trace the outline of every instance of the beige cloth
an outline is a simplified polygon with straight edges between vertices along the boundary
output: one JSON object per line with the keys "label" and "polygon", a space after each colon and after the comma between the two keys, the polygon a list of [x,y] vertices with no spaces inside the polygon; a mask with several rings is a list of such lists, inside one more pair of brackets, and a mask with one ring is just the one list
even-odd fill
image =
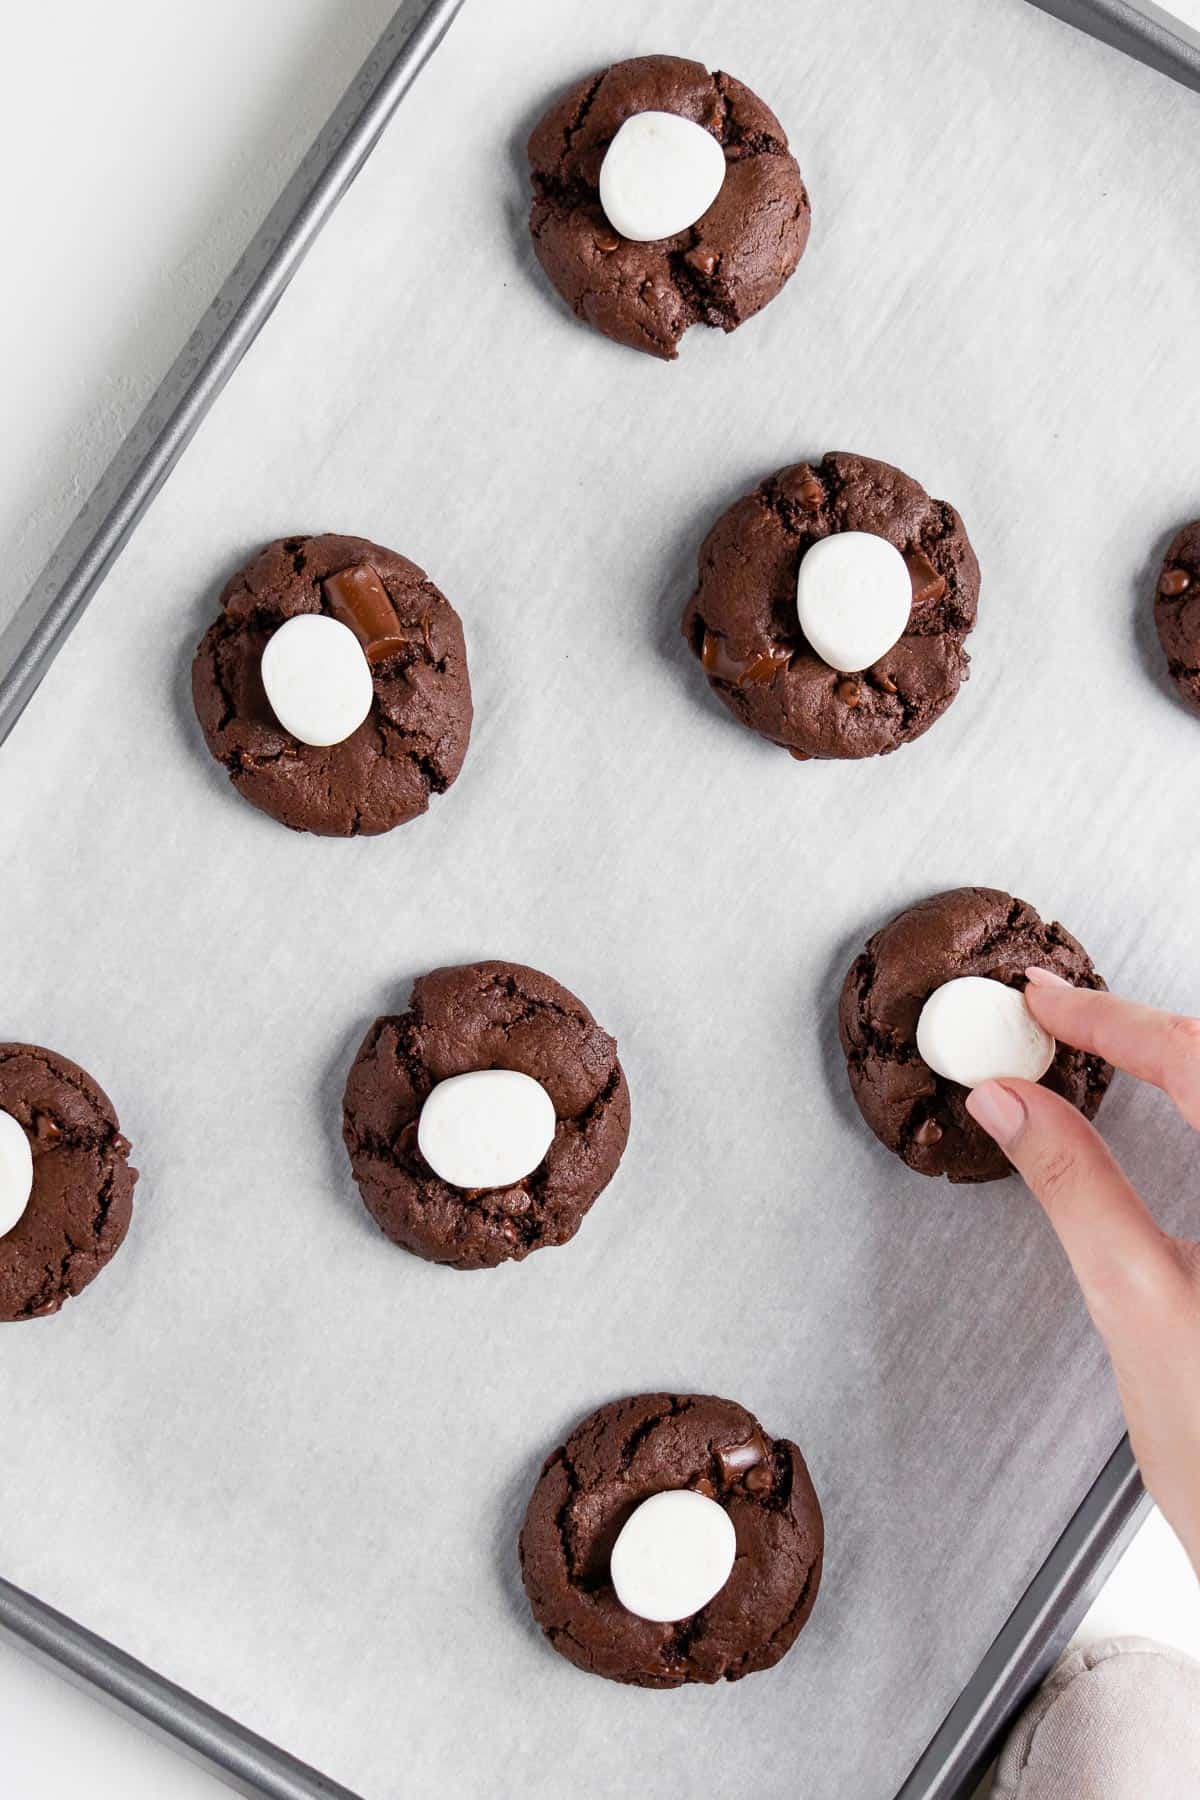
{"label": "beige cloth", "polygon": [[1200,1664],[1181,1652],[1140,1638],[1119,1638],[1074,1651],[1063,1660],[1020,1717],[997,1765],[990,1800],[1200,1800]]}

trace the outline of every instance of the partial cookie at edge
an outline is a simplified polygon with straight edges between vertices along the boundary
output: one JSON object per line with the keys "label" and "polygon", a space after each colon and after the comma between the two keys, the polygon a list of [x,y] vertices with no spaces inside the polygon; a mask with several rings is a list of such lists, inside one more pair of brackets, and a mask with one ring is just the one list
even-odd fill
{"label": "partial cookie at edge", "polygon": [[1173,540],[1165,556],[1155,595],[1154,610],[1157,633],[1167,661],[1169,675],[1184,703],[1194,712],[1200,714],[1200,519],[1183,527]]}
{"label": "partial cookie at edge", "polygon": [[137,1171],[129,1166],[130,1145],[121,1133],[111,1101],[89,1074],[65,1057],[33,1044],[0,1043],[0,1108],[12,1115],[27,1133],[33,1153],[33,1188],[23,1216],[0,1241],[0,1321],[11,1322],[56,1313],[65,1301],[84,1290],[119,1249],[129,1227]]}

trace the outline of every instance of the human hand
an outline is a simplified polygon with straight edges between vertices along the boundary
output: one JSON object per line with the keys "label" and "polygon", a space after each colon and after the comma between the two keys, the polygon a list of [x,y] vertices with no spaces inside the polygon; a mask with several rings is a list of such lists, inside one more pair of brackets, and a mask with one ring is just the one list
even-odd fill
{"label": "human hand", "polygon": [[[1093,1127],[1068,1102],[1037,1083],[1007,1080],[986,1082],[967,1095],[967,1110],[1004,1150],[1044,1208],[1071,1262],[1095,1326],[1109,1352],[1133,1447],[1146,1487],[1176,1532],[1200,1575],[1200,1244],[1163,1233]],[[1157,1011],[1099,991],[1073,988],[1050,971],[1030,968],[1025,1000],[1037,1021],[1057,1039],[1099,1056],[1167,1093],[1189,1125],[1200,1131],[1200,1021]]]}

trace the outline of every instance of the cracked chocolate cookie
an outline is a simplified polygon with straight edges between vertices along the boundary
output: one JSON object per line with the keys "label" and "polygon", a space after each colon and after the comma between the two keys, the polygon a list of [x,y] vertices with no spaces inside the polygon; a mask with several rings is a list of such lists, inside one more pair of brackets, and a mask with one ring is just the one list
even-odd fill
{"label": "cracked chocolate cookie", "polygon": [[[492,961],[435,970],[415,981],[407,1013],[379,1018],[370,1027],[349,1073],[344,1098],[344,1140],[364,1203],[388,1238],[420,1257],[462,1269],[487,1268],[569,1240],[618,1167],[628,1136],[631,1100],[614,1042],[577,998],[544,973],[512,963]],[[543,1132],[536,1088],[547,1120]],[[507,1081],[482,1078],[504,1071]]]}
{"label": "cracked chocolate cookie", "polygon": [[[799,1448],[787,1440],[771,1440],[748,1410],[726,1399],[659,1393],[621,1399],[593,1412],[546,1461],[527,1508],[518,1544],[523,1580],[534,1617],[553,1647],[580,1669],[624,1683],[655,1688],[733,1680],[774,1665],[787,1653],[812,1612],[821,1576],[825,1532],[820,1505]],[[680,1490],[704,1497],[723,1510],[733,1528],[729,1555],[697,1592],[711,1587],[724,1568],[727,1577],[702,1607],[683,1618],[646,1618],[623,1604],[613,1583],[614,1548],[649,1500]],[[704,1574],[705,1544],[675,1517],[661,1534],[639,1533],[640,1580],[632,1596],[653,1591],[664,1576]]]}
{"label": "cracked chocolate cookie", "polygon": [[[924,1004],[935,990],[960,977],[983,977],[1023,991],[1026,967],[1037,965],[1052,970],[1076,986],[1103,989],[1105,984],[1080,944],[1059,923],[1045,923],[1029,904],[997,889],[968,887],[937,894],[903,911],[870,939],[846,976],[840,999],[839,1025],[852,1091],[862,1114],[878,1138],[914,1170],[960,1183],[996,1180],[1012,1172],[1007,1157],[965,1110],[966,1088],[939,1075],[923,1061],[917,1047],[917,1024]],[[1107,1062],[1060,1043],[1042,1082],[1092,1119],[1114,1073]]]}
{"label": "cracked chocolate cookie", "polygon": [[1166,554],[1155,597],[1155,620],[1160,642],[1167,659],[1169,674],[1181,697],[1192,711],[1200,713],[1200,523],[1200,519],[1183,527],[1172,542]]}
{"label": "cracked chocolate cookie", "polygon": [[[891,752],[925,732],[952,702],[969,670],[964,642],[976,619],[979,567],[956,509],[927,495],[918,483],[888,464],[846,453],[829,453],[817,464],[801,463],[781,470],[728,509],[713,526],[700,549],[698,585],[684,612],[683,633],[716,694],[738,721],[802,760],[859,758]],[[836,668],[816,651],[801,627],[797,595],[801,564],[812,547],[840,533],[866,534],[886,541],[908,568],[912,608],[895,641],[864,669]]]}
{"label": "cracked chocolate cookie", "polygon": [[30,1044],[0,1043],[0,1123],[8,1121],[0,1148],[0,1189],[3,1193],[6,1228],[0,1236],[0,1321],[14,1321],[51,1314],[90,1283],[121,1246],[129,1226],[137,1172],[129,1166],[130,1145],[122,1135],[111,1102],[89,1074],[59,1054]]}
{"label": "cracked chocolate cookie", "polygon": [[[545,273],[576,316],[615,341],[672,360],[683,332],[698,321],[730,332],[774,298],[795,270],[806,245],[811,220],[808,196],[782,126],[761,100],[731,76],[673,56],[646,56],[618,63],[577,83],[550,108],[531,134],[528,149],[533,191],[530,225],[535,251]],[[652,131],[639,149],[625,191],[649,206],[638,238],[622,235],[602,207],[602,166],[618,132],[639,115],[665,115],[688,121],[716,139],[724,155],[724,177],[714,199],[695,217],[685,195],[696,190],[686,142],[681,156],[673,144],[657,151]],[[683,215],[670,216],[683,187]],[[624,210],[618,216],[626,230],[634,229]],[[707,195],[700,169],[700,205]]]}
{"label": "cracked chocolate cookie", "polygon": [[464,761],[473,717],[463,630],[457,613],[420,568],[403,556],[360,538],[321,533],[271,542],[227,583],[220,597],[221,613],[197,648],[193,666],[193,702],[208,748],[246,800],[292,829],[343,837],[383,833],[418,816],[455,781]]}

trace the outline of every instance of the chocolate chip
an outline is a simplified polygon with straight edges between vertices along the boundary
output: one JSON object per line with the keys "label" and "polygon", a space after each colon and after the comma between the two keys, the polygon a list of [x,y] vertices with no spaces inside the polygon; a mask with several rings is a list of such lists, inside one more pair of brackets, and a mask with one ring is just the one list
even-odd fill
{"label": "chocolate chip", "polygon": [[728,1447],[718,1447],[716,1453],[725,1481],[731,1482],[763,1462],[769,1452],[766,1442],[760,1433],[754,1433],[750,1438],[739,1444]]}
{"label": "chocolate chip", "polygon": [[620,247],[621,240],[619,235],[610,230],[602,230],[595,233],[594,242],[596,249],[602,253],[607,254],[614,252]]}
{"label": "chocolate chip", "polygon": [[61,1129],[48,1114],[37,1112],[34,1116],[34,1127],[35,1135],[39,1143],[46,1147],[52,1147],[60,1141],[63,1135]]}
{"label": "chocolate chip", "polygon": [[747,1490],[756,1493],[764,1493],[770,1490],[774,1484],[773,1472],[769,1462],[763,1462],[747,1471],[744,1477],[744,1485]]}
{"label": "chocolate chip", "polygon": [[941,1127],[934,1118],[926,1118],[914,1133],[914,1142],[923,1147],[930,1147],[940,1142],[944,1134]]}
{"label": "chocolate chip", "polygon": [[1190,586],[1191,578],[1188,572],[1180,567],[1163,570],[1159,585],[1159,592],[1169,598],[1179,597]]}
{"label": "chocolate chip", "polygon": [[692,1490],[701,1494],[710,1499],[716,1499],[716,1490],[714,1484],[706,1477],[700,1477],[691,1484]]}
{"label": "chocolate chip", "polygon": [[939,574],[928,557],[920,549],[904,553],[904,559],[908,568],[913,591],[913,606],[921,606],[942,598],[946,591],[947,585],[945,578]]}
{"label": "chocolate chip", "polygon": [[424,1167],[424,1160],[420,1156],[418,1145],[418,1119],[414,1118],[406,1123],[399,1132],[394,1143],[394,1152],[398,1157],[418,1160]]}
{"label": "chocolate chip", "polygon": [[892,695],[898,693],[898,687],[894,680],[885,673],[878,673],[875,678],[878,686],[885,693]]}
{"label": "chocolate chip", "polygon": [[788,751],[794,760],[802,761],[813,760],[811,754],[793,748]]}
{"label": "chocolate chip", "polygon": [[824,488],[821,482],[814,476],[810,475],[801,483],[799,493],[802,504],[811,511],[820,507],[824,500]]}
{"label": "chocolate chip", "polygon": [[717,253],[702,245],[698,245],[685,254],[684,261],[704,277],[710,277],[716,268],[719,260]]}
{"label": "chocolate chip", "polygon": [[836,684],[835,692],[838,700],[843,704],[849,707],[856,707],[861,701],[861,683],[854,677],[845,677]]}

